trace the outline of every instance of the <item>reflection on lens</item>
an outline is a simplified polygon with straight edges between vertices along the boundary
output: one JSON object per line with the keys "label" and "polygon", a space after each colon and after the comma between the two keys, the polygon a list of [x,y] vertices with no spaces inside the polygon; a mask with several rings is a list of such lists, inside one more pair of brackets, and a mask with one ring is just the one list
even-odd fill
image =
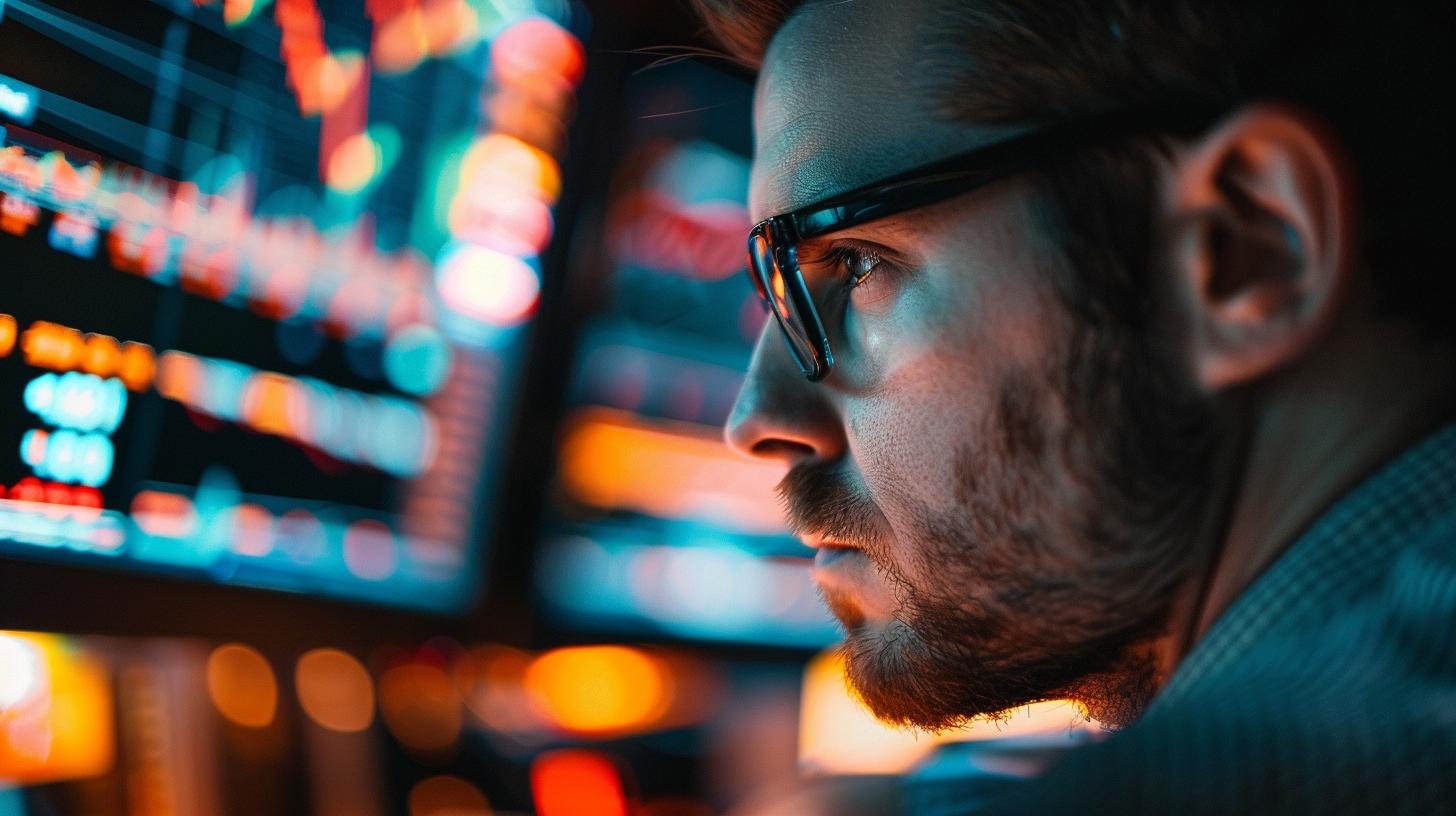
{"label": "reflection on lens", "polygon": [[782,257],[777,254],[767,236],[756,232],[750,239],[750,253],[755,282],[761,296],[770,306],[781,328],[787,347],[804,373],[812,377],[819,368],[813,342],[809,338],[805,320],[795,299],[789,296],[789,282],[784,270],[797,270],[792,246],[787,247]]}
{"label": "reflection on lens", "polygon": [[767,301],[769,297],[768,278],[772,276],[774,267],[771,250],[767,238],[761,234],[755,234],[751,237],[749,251],[752,268],[754,273],[753,278],[754,283],[761,297]]}

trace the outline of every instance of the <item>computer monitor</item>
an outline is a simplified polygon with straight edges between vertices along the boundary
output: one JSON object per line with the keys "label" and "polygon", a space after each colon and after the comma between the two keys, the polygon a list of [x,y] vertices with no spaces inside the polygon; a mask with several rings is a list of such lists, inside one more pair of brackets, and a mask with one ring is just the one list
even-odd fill
{"label": "computer monitor", "polygon": [[113,4],[73,0],[0,0],[0,533],[0,556],[10,564],[112,569],[168,576],[201,586],[236,585],[448,615],[467,610],[478,595],[540,282],[540,257],[551,237],[566,113],[584,58],[566,5],[543,0],[392,2],[156,0]]}

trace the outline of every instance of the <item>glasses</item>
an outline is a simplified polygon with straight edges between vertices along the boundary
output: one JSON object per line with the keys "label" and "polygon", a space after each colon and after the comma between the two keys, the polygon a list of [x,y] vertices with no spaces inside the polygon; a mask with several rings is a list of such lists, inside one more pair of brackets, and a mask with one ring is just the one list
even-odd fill
{"label": "glasses", "polygon": [[1195,133],[1207,127],[1216,114],[1204,109],[1107,114],[1030,132],[908,171],[786,214],[770,217],[752,228],[748,243],[750,276],[757,291],[777,321],[789,350],[808,380],[816,382],[827,377],[834,364],[833,350],[799,265],[797,250],[799,242],[947,200],[1027,169],[1063,150],[1155,131],[1181,135]]}

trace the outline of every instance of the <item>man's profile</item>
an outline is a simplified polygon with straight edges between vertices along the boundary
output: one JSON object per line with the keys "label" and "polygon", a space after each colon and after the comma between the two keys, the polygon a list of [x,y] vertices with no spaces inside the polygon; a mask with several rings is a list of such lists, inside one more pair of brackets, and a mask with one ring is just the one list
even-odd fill
{"label": "man's profile", "polygon": [[780,488],[794,530],[816,549],[815,581],[845,629],[850,680],[872,710],[888,722],[939,730],[1041,699],[1073,698],[1122,735],[1071,757],[1008,812],[1310,809],[1420,812],[1456,791],[1456,446],[1456,359],[1446,241],[1451,205],[1448,15],[1366,4],[1221,0],[696,0],[712,29],[737,59],[758,71],[749,271],[771,312],[726,434],[736,449],[791,466]]}

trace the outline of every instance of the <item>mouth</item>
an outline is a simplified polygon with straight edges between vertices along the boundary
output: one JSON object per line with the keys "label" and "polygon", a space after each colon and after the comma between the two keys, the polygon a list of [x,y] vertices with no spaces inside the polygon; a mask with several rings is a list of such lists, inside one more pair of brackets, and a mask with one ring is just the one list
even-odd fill
{"label": "mouth", "polygon": [[824,541],[815,545],[814,567],[816,571],[826,569],[836,562],[848,557],[852,557],[857,554],[863,555],[863,551],[857,547],[837,542]]}
{"label": "mouth", "polygon": [[861,548],[849,543],[834,539],[820,533],[809,533],[801,535],[802,543],[815,550],[814,563],[816,570],[824,567],[833,562],[855,553],[862,553]]}
{"label": "mouth", "polygon": [[873,623],[882,624],[888,620],[895,606],[865,549],[839,541],[816,536],[804,538],[805,543],[815,548],[812,572],[813,579],[832,612],[845,627],[847,632],[855,632]]}
{"label": "mouth", "polygon": [[850,634],[863,628],[871,615],[871,608],[866,608],[866,603],[878,596],[872,589],[872,570],[868,555],[858,547],[824,539],[804,539],[814,550],[814,569],[812,575],[828,608]]}

